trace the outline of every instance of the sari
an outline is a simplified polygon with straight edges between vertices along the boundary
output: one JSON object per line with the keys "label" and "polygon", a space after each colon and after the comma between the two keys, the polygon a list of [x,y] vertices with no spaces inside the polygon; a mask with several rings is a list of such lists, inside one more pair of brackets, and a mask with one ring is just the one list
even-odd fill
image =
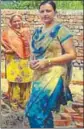
{"label": "sari", "polygon": [[[11,28],[7,29],[9,30],[3,31],[2,36],[2,40],[5,42],[2,42],[2,44],[5,48],[6,46],[6,49],[12,49],[19,57],[25,59],[23,58],[28,58],[30,55],[29,42],[31,37],[30,36],[30,32],[29,34],[28,29],[24,28],[20,28],[22,29],[20,31],[14,30]],[[28,50],[26,48],[27,46]],[[27,42],[26,44],[24,43]]]}
{"label": "sari", "polygon": [[[38,70],[34,70],[33,80],[32,85],[32,90],[31,95],[29,101],[26,105],[25,112],[25,116],[28,118],[30,125],[31,128],[52,128],[54,127],[53,122],[52,110],[58,111],[60,110],[60,106],[61,104],[66,105],[68,100],[71,100],[72,102],[72,95],[68,86],[70,81],[71,75],[71,62],[68,63],[63,65],[55,65],[51,67],[47,67],[46,69]],[[31,49],[32,47],[32,52],[34,55],[36,60],[37,59],[39,60],[44,59],[49,59],[60,56],[60,55],[64,54],[64,51],[61,44],[67,43],[66,42],[67,40],[72,37],[72,35],[68,29],[64,26],[60,24],[55,24],[51,29],[45,32],[42,31],[42,26],[41,28],[37,28],[34,33],[32,39],[32,43]]]}
{"label": "sari", "polygon": [[[2,45],[8,50],[12,50],[15,52],[11,53],[5,54],[6,60],[6,74],[10,90],[10,96],[9,94],[10,104],[11,106],[17,109],[19,106],[24,107],[26,103],[26,102],[29,98],[31,90],[32,71],[28,65],[29,61],[30,53],[29,44],[30,38],[30,34],[26,28],[22,28],[20,31],[19,33],[19,31],[15,31],[11,28],[10,28],[7,30],[2,32],[2,42],[3,40]],[[20,97],[20,90],[22,88],[23,95],[24,96]]]}

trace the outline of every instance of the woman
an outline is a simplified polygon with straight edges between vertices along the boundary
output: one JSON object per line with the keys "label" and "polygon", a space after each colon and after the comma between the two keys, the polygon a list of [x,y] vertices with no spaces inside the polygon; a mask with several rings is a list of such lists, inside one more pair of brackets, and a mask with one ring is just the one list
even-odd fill
{"label": "woman", "polygon": [[70,75],[71,61],[72,60],[76,58],[76,53],[74,49],[72,44],[73,44],[72,36],[67,28],[60,24],[56,24],[56,22],[54,19],[55,14],[56,10],[56,6],[54,2],[52,1],[45,1],[47,2],[42,2],[39,9],[40,11],[40,15],[41,19],[44,23],[44,27],[38,28],[35,31],[32,38],[32,44],[31,48],[32,48],[33,57],[31,58],[35,59],[31,61],[30,64],[31,67],[34,71],[32,86],[32,91],[29,102],[27,103],[25,111],[25,116],[28,117],[28,118],[30,125],[31,128],[52,128],[54,127],[53,122],[52,112],[50,111],[54,110],[59,111],[61,103],[62,104],[67,104],[68,99],[69,100],[72,100],[72,96],[68,87]]}
{"label": "woman", "polygon": [[6,71],[8,83],[9,84],[8,93],[10,98],[10,102],[12,109],[17,111],[18,108],[24,108],[26,101],[29,97],[31,88],[32,70],[28,67],[28,60],[30,56],[29,41],[30,43],[30,34],[28,30],[28,29],[23,27],[22,18],[20,15],[13,15],[10,19],[10,25],[8,29],[2,32],[2,45],[3,45],[6,58]]}

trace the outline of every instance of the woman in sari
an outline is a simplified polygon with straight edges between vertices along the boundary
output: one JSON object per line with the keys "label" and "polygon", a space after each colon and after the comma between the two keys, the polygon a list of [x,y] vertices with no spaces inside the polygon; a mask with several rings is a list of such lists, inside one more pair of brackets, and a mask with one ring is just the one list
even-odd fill
{"label": "woman in sari", "polygon": [[54,18],[56,10],[56,6],[54,2],[52,1],[45,1],[40,4],[40,9],[39,7],[40,12],[40,16],[44,24],[44,26],[36,29],[33,35],[31,44],[32,55],[33,55],[32,59],[30,63],[31,68],[34,70],[32,86],[32,90],[30,98],[26,106],[25,111],[25,116],[27,117],[31,128],[52,128],[54,127],[53,123],[53,119],[52,112],[54,110],[58,111],[60,110],[60,106],[61,104],[66,105],[68,100],[71,100],[72,102],[72,96],[68,86],[69,85],[71,70],[71,61],[76,58],[76,53],[73,47],[73,44],[72,35],[68,29],[64,26],[61,24],[57,24]]}
{"label": "woman in sari", "polygon": [[32,71],[29,67],[28,65],[30,54],[29,44],[30,40],[30,33],[28,29],[28,28],[23,27],[22,21],[22,17],[19,15],[13,15],[10,19],[10,25],[8,29],[2,32],[2,37],[1,37],[3,48],[4,46],[4,51],[6,58],[6,73],[9,87],[8,88],[8,93],[10,101],[10,106],[11,104],[12,109],[17,111],[18,108],[24,108],[26,101],[29,98],[30,94],[31,87]]}

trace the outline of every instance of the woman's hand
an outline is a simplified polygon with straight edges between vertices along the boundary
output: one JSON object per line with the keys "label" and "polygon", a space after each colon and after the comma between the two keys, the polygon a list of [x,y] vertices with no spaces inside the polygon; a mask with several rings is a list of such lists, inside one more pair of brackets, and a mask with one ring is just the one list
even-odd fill
{"label": "woman's hand", "polygon": [[12,50],[6,50],[5,54],[6,53],[10,53],[11,54],[15,52]]}
{"label": "woman's hand", "polygon": [[14,53],[14,52],[7,44],[3,42],[4,43],[0,45],[3,45],[1,46],[2,48],[2,52],[7,54],[10,53]]}
{"label": "woman's hand", "polygon": [[6,54],[12,53],[10,54],[14,53],[14,51],[10,49],[3,49],[2,52],[4,52]]}
{"label": "woman's hand", "polygon": [[30,67],[34,70],[41,70],[46,68],[47,66],[47,60],[34,60],[30,62]]}

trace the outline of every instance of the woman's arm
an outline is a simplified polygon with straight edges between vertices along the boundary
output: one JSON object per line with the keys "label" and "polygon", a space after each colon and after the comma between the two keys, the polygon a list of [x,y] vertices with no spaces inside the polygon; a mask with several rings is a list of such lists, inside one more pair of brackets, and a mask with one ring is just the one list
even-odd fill
{"label": "woman's arm", "polygon": [[53,65],[64,64],[65,64],[71,61],[72,60],[76,59],[76,53],[75,49],[73,45],[73,40],[74,39],[70,38],[63,44],[62,45],[62,46],[65,52],[66,53],[58,57],[54,58],[52,58],[48,60],[49,64]]}
{"label": "woman's arm", "polygon": [[16,53],[12,50],[6,50],[5,53],[10,54]]}
{"label": "woman's arm", "polygon": [[65,54],[61,55],[58,57],[56,57],[48,59],[40,60],[33,65],[33,68],[34,70],[39,69],[43,69],[47,67],[47,66],[51,67],[55,65],[65,64],[71,61],[72,60],[76,59],[76,52],[74,47],[73,46],[73,42],[72,38],[69,38],[69,39],[65,41],[65,42],[62,46],[65,52]]}
{"label": "woman's arm", "polygon": [[6,54],[12,53],[10,54],[14,53],[14,51],[10,49],[7,49],[3,48],[2,51],[3,52]]}
{"label": "woman's arm", "polygon": [[1,45],[2,45],[4,49],[11,49],[7,44],[2,38],[2,35],[1,37]]}
{"label": "woman's arm", "polygon": [[[5,42],[1,40],[2,50],[2,52],[7,53],[14,53],[14,51],[8,46],[4,43]],[[2,42],[3,42],[3,43],[2,44]]]}
{"label": "woman's arm", "polygon": [[2,33],[1,39],[1,43],[3,50],[2,48],[2,52],[7,53],[14,53],[14,51],[7,45],[6,41],[4,41],[2,37],[3,37],[3,35]]}

